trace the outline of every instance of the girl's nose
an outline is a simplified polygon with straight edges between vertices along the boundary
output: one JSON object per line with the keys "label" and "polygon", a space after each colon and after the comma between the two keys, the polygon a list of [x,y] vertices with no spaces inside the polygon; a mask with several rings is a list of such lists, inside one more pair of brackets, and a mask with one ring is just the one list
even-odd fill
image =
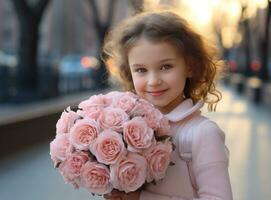
{"label": "girl's nose", "polygon": [[161,78],[156,74],[150,74],[149,78],[148,79],[148,85],[151,86],[156,86],[161,84],[162,82]]}

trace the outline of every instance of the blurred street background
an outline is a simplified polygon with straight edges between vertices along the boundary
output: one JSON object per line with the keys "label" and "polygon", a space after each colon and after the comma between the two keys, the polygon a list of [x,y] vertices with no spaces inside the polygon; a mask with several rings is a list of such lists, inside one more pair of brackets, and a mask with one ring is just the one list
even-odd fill
{"label": "blurred street background", "polygon": [[67,106],[76,104],[92,95],[118,89],[118,85],[113,78],[106,73],[107,69],[114,70],[110,64],[106,66],[100,58],[104,38],[111,27],[126,17],[143,11],[162,8],[173,9],[186,19],[196,30],[200,32],[209,40],[215,43],[218,48],[221,59],[225,61],[226,66],[224,78],[218,84],[224,96],[215,113],[209,113],[204,108],[204,113],[219,124],[226,134],[226,143],[230,150],[230,174],[234,198],[238,200],[271,200],[271,158],[270,154],[271,150],[271,43],[270,32],[271,0],[75,0],[0,0],[0,200],[46,200],[63,199],[67,200],[102,199],[101,197],[94,197],[83,189],[74,190],[72,186],[64,184],[62,177],[53,167],[49,154],[49,142],[55,137],[55,124],[61,113]]}

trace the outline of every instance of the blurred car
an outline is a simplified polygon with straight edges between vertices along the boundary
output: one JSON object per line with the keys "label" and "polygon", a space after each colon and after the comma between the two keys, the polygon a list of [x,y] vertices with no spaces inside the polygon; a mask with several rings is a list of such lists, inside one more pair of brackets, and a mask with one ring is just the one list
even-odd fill
{"label": "blurred car", "polygon": [[91,79],[91,72],[95,69],[99,67],[99,62],[96,58],[92,56],[78,55],[67,55],[60,61],[59,68],[59,89],[60,93],[67,93],[84,90],[91,88],[93,82]]}
{"label": "blurred car", "polygon": [[68,55],[64,57],[63,58],[60,62],[59,73],[64,75],[65,74],[83,74],[91,72],[93,68],[99,67],[98,66],[98,61],[95,57],[91,56],[72,55]]}

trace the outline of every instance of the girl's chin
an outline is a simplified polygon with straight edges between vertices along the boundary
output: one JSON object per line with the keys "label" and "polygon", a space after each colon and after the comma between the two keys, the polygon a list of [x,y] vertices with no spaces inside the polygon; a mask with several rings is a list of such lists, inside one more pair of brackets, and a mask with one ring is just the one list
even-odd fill
{"label": "girl's chin", "polygon": [[159,102],[147,99],[150,103],[152,103],[155,107],[159,109],[160,108],[166,107],[168,105],[162,102]]}

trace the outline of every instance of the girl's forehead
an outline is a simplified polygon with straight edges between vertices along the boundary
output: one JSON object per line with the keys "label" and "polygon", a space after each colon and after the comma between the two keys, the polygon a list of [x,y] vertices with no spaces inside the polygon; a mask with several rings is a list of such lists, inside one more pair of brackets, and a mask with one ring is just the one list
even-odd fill
{"label": "girl's forehead", "polygon": [[172,59],[177,57],[180,56],[180,52],[177,47],[176,47],[171,43],[167,41],[151,41],[147,39],[143,38],[141,38],[132,46],[128,52],[128,57],[129,61],[146,60],[155,60],[159,59],[164,60],[162,59],[172,58]]}
{"label": "girl's forehead", "polygon": [[148,64],[152,65],[157,63],[169,61],[177,61],[182,60],[182,56],[177,49],[171,43],[163,41],[161,42],[156,42],[145,40],[140,40],[132,47],[128,53],[128,61],[130,66],[137,65]]}

